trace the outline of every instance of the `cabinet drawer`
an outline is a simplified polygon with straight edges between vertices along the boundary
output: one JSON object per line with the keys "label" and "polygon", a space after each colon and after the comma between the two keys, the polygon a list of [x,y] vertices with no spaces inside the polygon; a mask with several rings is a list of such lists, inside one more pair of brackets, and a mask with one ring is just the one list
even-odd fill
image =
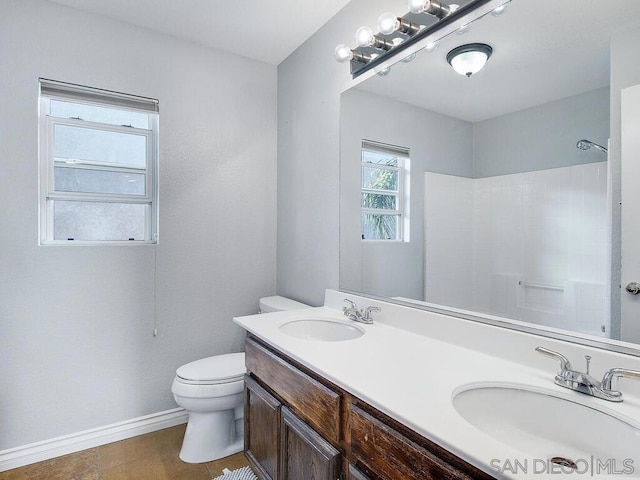
{"label": "cabinet drawer", "polygon": [[469,476],[455,468],[381,421],[354,405],[350,407],[350,429],[351,455],[350,462],[374,473],[381,478],[388,480],[423,480],[436,479],[440,480],[485,478]]}
{"label": "cabinet drawer", "polygon": [[293,412],[310,425],[325,438],[337,445],[340,441],[340,395],[322,384],[253,340],[247,338],[245,360],[247,370],[259,379],[265,384],[290,407]]}

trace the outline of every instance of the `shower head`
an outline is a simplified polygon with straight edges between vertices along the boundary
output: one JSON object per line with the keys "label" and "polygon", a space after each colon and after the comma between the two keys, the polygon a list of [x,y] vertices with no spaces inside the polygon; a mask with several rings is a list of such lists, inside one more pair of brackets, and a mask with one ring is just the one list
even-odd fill
{"label": "shower head", "polygon": [[608,153],[608,149],[600,145],[585,139],[584,139],[577,141],[576,147],[581,150],[587,150],[593,147],[601,151],[606,154]]}

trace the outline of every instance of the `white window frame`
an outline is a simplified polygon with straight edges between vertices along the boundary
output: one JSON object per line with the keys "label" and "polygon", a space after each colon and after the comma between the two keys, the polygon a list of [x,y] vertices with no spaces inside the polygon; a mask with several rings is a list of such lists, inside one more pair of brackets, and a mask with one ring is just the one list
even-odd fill
{"label": "white window frame", "polygon": [[[158,136],[158,104],[156,100],[44,79],[40,79],[39,130],[39,197],[39,215],[40,219],[39,238],[40,245],[115,245],[158,244],[158,159],[159,155]],[[148,213],[144,227],[144,238],[131,240],[70,240],[54,239],[54,201],[98,202],[103,203],[137,204],[148,205]],[[81,160],[58,159],[54,158],[54,130],[57,125],[85,128],[110,132],[144,136],[146,140],[146,166],[139,167]],[[55,167],[99,170],[109,172],[145,174],[145,195],[93,193],[56,191],[54,181]],[[149,129],[116,125],[73,118],[53,117],[50,113],[50,100],[70,101],[76,103],[140,112],[149,114]]]}
{"label": "white window frame", "polygon": [[[360,206],[361,218],[363,214],[397,216],[397,238],[389,239],[372,239],[362,238],[363,242],[409,242],[409,192],[410,152],[408,148],[367,140],[363,140],[361,150],[361,178],[365,168],[373,168],[398,172],[398,187],[396,191],[384,191],[376,189],[365,188],[361,180],[360,200],[363,194],[382,194],[396,197],[395,210],[367,208]],[[398,165],[394,166],[379,164],[374,164],[364,161],[364,151],[388,154],[397,157]]]}

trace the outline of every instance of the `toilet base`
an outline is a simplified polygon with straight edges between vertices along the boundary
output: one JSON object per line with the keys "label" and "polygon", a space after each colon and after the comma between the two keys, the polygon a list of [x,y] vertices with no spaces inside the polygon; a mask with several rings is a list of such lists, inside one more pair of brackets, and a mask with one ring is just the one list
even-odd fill
{"label": "toilet base", "polygon": [[201,463],[216,460],[242,451],[244,447],[243,433],[241,428],[236,428],[236,422],[241,423],[242,419],[235,420],[234,409],[210,413],[189,412],[189,418],[179,458],[186,463]]}

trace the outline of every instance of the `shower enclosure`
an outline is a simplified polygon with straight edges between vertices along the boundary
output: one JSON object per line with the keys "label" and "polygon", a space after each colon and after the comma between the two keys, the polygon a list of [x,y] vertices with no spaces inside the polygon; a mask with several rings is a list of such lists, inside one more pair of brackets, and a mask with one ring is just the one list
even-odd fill
{"label": "shower enclosure", "polygon": [[[607,161],[531,172],[474,179],[426,172],[425,178],[425,302],[461,308],[557,328],[563,328],[604,337],[611,336],[610,313],[609,262],[610,242]],[[589,147],[607,150],[597,144]]]}

